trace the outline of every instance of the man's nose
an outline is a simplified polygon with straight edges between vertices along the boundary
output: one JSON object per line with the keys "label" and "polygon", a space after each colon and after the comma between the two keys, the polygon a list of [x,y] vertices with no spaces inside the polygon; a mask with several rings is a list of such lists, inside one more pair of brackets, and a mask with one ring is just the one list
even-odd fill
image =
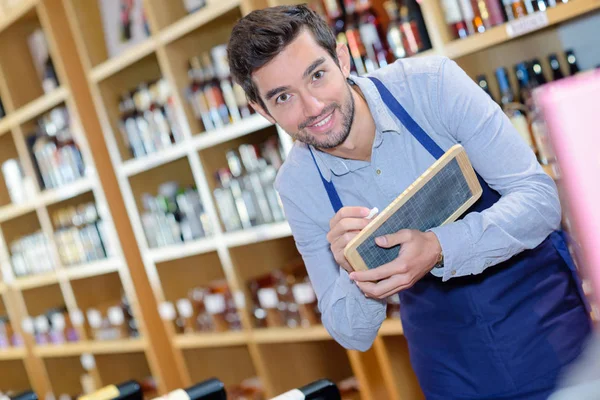
{"label": "man's nose", "polygon": [[316,97],[309,93],[305,93],[302,97],[304,112],[306,118],[316,117],[320,115],[324,107],[324,103]]}

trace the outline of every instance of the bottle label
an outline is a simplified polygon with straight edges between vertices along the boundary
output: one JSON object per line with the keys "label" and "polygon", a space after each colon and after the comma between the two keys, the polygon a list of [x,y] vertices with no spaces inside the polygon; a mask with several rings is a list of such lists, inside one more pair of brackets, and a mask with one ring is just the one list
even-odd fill
{"label": "bottle label", "polygon": [[464,18],[465,21],[472,21],[474,18],[474,12],[471,1],[469,0],[457,0],[459,1],[460,9]]}
{"label": "bottle label", "polygon": [[441,2],[444,10],[445,17],[447,24],[452,25],[462,21],[462,17],[459,5],[457,0],[442,0]]}
{"label": "bottle label", "polygon": [[537,12],[530,15],[511,21],[506,24],[506,29],[507,35],[511,38],[523,35],[540,29],[547,26],[549,22],[546,12]]}

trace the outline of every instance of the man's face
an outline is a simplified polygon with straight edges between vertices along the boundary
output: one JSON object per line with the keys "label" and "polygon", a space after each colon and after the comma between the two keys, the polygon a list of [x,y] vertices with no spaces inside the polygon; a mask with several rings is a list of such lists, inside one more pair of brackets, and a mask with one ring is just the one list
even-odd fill
{"label": "man's face", "polygon": [[343,143],[349,134],[354,116],[354,99],[346,79],[349,73],[349,57],[346,46],[338,46],[337,52],[340,63],[339,67],[326,50],[317,44],[310,32],[305,30],[279,54],[263,67],[254,72],[252,76],[261,97],[266,107],[266,110],[253,103],[253,107],[266,118],[279,125],[295,139],[322,149],[332,149]]}

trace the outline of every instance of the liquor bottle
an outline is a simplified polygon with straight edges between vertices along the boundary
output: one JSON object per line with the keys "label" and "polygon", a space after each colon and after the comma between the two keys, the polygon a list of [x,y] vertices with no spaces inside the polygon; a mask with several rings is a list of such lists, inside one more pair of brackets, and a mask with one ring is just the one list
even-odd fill
{"label": "liquor bottle", "polygon": [[458,0],[442,0],[442,5],[444,12],[446,22],[451,29],[453,33],[456,38],[466,38],[470,33],[466,21],[461,12],[461,9]]}
{"label": "liquor bottle", "polygon": [[214,67],[212,61],[208,52],[204,52],[201,57],[206,85],[204,88],[205,94],[208,101],[211,115],[216,128],[221,128],[231,122],[228,109],[220,87],[220,83],[216,76]]}
{"label": "liquor bottle", "polygon": [[474,24],[475,14],[472,5],[471,0],[458,0],[458,2],[462,17],[463,17],[467,27],[468,34],[471,35],[476,33],[476,29]]}
{"label": "liquor bottle", "polygon": [[44,65],[43,77],[42,82],[42,86],[45,93],[48,93],[55,89],[59,87],[59,82],[54,66],[53,62],[50,56],[48,56]]}
{"label": "liquor bottle", "polygon": [[[399,7],[401,16],[406,15],[410,21],[415,21],[419,35],[419,40],[422,45],[419,49],[419,51],[430,50],[432,46],[427,29],[423,16],[420,4],[417,0],[396,0],[401,3]],[[406,9],[406,12],[402,11]]]}
{"label": "liquor bottle", "polygon": [[150,90],[154,99],[156,108],[159,110],[162,115],[157,118],[162,119],[164,120],[169,131],[172,143],[180,143],[183,139],[183,133],[175,107],[170,85],[164,78],[160,78],[150,86]]}
{"label": "liquor bottle", "polygon": [[572,49],[570,49],[565,51],[565,56],[569,65],[569,71],[570,75],[574,75],[578,73],[580,69],[577,63],[577,59]]}
{"label": "liquor bottle", "polygon": [[126,92],[120,97],[119,108],[120,116],[119,127],[124,144],[129,150],[132,156],[136,158],[144,156],[146,153],[140,133],[137,126],[135,115],[135,106],[132,98],[130,92]]}
{"label": "liquor bottle", "polygon": [[134,101],[140,114],[138,120],[143,119],[154,151],[158,151],[172,146],[170,129],[164,116],[157,106],[147,83],[144,82],[138,85],[134,97]]}
{"label": "liquor bottle", "polygon": [[536,80],[538,85],[542,85],[547,83],[546,77],[545,77],[541,63],[538,58],[536,58],[531,61],[530,65],[531,69],[530,73],[534,76]]}
{"label": "liquor bottle", "polygon": [[548,61],[550,65],[552,72],[552,79],[555,81],[564,78],[564,76],[561,69],[560,63],[556,54],[554,53],[553,53],[548,56]]}
{"label": "liquor bottle", "polygon": [[242,117],[238,106],[233,88],[233,82],[231,78],[230,69],[227,60],[227,52],[225,44],[212,48],[211,53],[214,63],[215,75],[220,82],[220,86],[228,112],[231,118],[231,122],[235,123],[240,121]]}
{"label": "liquor bottle", "polygon": [[534,10],[537,11],[544,11],[548,8],[548,4],[547,0],[534,0],[533,2]]}
{"label": "liquor bottle", "polygon": [[501,95],[501,103],[504,111],[517,131],[528,146],[533,149],[534,147],[532,138],[527,119],[523,111],[522,112],[523,105],[515,102],[513,93],[509,83],[507,69],[501,67],[496,70],[496,77]]}
{"label": "liquor bottle", "polygon": [[243,229],[247,229],[260,224],[260,218],[258,206],[254,197],[250,189],[244,185],[242,164],[240,158],[234,150],[229,150],[226,154],[227,163],[232,176],[230,186],[242,224]]}
{"label": "liquor bottle", "polygon": [[351,56],[358,75],[363,75],[375,71],[376,69],[371,60],[367,56],[366,49],[361,37],[357,21],[356,7],[355,0],[344,0],[346,34],[346,36]]}
{"label": "liquor bottle", "polygon": [[[226,45],[221,45],[214,48],[212,52],[213,57],[215,60],[215,67],[222,78],[219,79],[226,80],[231,85],[235,102],[237,108],[237,112],[242,119],[248,117],[254,113],[254,111],[250,105],[244,91],[240,85],[234,82],[231,76],[230,68],[227,59]],[[221,83],[224,94],[227,89],[223,89],[223,85],[227,85],[227,83]]]}
{"label": "liquor bottle", "polygon": [[535,0],[523,0],[523,3],[525,7],[525,9],[528,15],[534,13],[536,10],[537,12],[535,5],[534,7]]}
{"label": "liquor bottle", "polygon": [[[472,20],[474,28],[477,33],[483,33],[486,29],[490,27],[489,25],[489,21],[487,17],[487,8],[484,1],[476,0],[470,0],[471,4],[471,8],[473,11],[473,20]],[[483,11],[480,7],[480,2],[484,6]],[[482,14],[482,12],[485,12],[485,20]]]}
{"label": "liquor bottle", "polygon": [[[229,232],[241,229],[243,226],[241,220],[231,188],[231,173],[226,167],[218,170],[215,176],[218,186],[214,191],[214,195],[221,219],[225,229],[225,231]],[[244,220],[247,220],[247,212],[244,207],[242,210]]]}
{"label": "liquor bottle", "polygon": [[527,8],[525,3],[524,0],[512,0],[512,13],[515,19],[518,19],[523,17],[527,15]]}
{"label": "liquor bottle", "polygon": [[521,103],[525,105],[528,109],[532,101],[532,86],[529,77],[527,68],[526,63],[522,62],[514,65],[514,71],[519,87],[518,95]]}
{"label": "liquor bottle", "polygon": [[323,5],[327,17],[336,37],[337,43],[343,43],[347,44],[345,18],[343,6],[340,4],[340,0],[323,0]]}
{"label": "liquor bottle", "polygon": [[478,75],[476,78],[476,80],[478,84],[490,97],[491,99],[495,101],[490,91],[488,82],[486,76],[482,74],[483,75]]}
{"label": "liquor bottle", "polygon": [[401,25],[398,7],[394,0],[388,0],[383,3],[383,5],[390,20],[386,37],[392,53],[396,59],[406,58],[407,52],[404,46],[404,36],[401,29]]}
{"label": "liquor bottle", "polygon": [[341,395],[337,386],[332,382],[326,379],[322,379],[296,389],[284,393],[272,399],[273,400],[342,400]]}
{"label": "liquor bottle", "polygon": [[274,222],[273,214],[270,208],[264,188],[261,181],[261,173],[255,146],[248,144],[243,144],[238,149],[242,162],[247,173],[243,179],[245,189],[251,191],[253,202],[257,206],[258,218],[258,224],[264,224]]}
{"label": "liquor bottle", "polygon": [[[502,0],[484,0],[486,5],[489,16],[489,21],[492,27],[506,22],[506,21],[502,7]],[[483,15],[483,10],[482,13]]]}
{"label": "liquor bottle", "polygon": [[375,68],[381,68],[394,61],[389,49],[388,44],[383,34],[379,17],[373,8],[370,0],[357,0],[357,5],[359,32],[365,46],[367,56],[375,66]]}
{"label": "liquor bottle", "polygon": [[148,99],[144,94],[139,91],[132,92],[132,97],[135,108],[134,116],[137,130],[138,131],[143,144],[145,153],[150,154],[157,151],[156,144],[154,137],[154,132],[150,124],[151,121],[145,117],[144,113],[148,107]]}
{"label": "liquor bottle", "polygon": [[504,9],[504,14],[506,15],[507,21],[511,21],[516,19],[515,12],[514,14],[513,7],[513,1],[515,0],[502,0],[502,2]]}
{"label": "liquor bottle", "polygon": [[209,104],[204,89],[204,75],[199,57],[192,57],[189,61],[188,75],[190,82],[187,92],[187,97],[188,101],[191,105],[197,120],[201,121],[205,131],[210,131],[215,129],[210,112]]}
{"label": "liquor bottle", "polygon": [[142,389],[139,383],[135,381],[129,381],[116,385],[108,385],[97,391],[80,397],[79,400],[143,400],[143,396]]}
{"label": "liquor bottle", "polygon": [[[492,23],[490,17],[490,13],[488,9],[488,5],[485,0],[472,0],[472,4],[473,8],[478,10],[480,23],[482,26],[483,31],[484,31],[492,27]],[[480,28],[477,32],[481,32]]]}

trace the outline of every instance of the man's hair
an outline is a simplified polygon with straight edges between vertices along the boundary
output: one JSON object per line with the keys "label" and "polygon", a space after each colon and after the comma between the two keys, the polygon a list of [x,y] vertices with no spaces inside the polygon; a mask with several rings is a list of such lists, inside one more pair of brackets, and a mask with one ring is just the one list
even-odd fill
{"label": "man's hair", "polygon": [[244,90],[249,100],[266,108],[252,79],[252,73],[269,62],[297,37],[303,29],[307,29],[313,36],[316,42],[329,53],[336,63],[338,63],[335,36],[325,21],[316,13],[305,5],[294,5],[290,6],[278,6],[254,11],[238,21],[234,27],[228,45],[228,60],[233,78]]}

